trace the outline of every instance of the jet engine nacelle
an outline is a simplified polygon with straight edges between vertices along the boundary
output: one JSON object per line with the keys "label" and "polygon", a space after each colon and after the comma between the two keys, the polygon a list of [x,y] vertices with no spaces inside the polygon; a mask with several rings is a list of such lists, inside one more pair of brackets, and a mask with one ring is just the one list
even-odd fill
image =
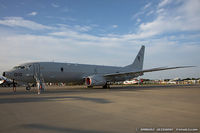
{"label": "jet engine nacelle", "polygon": [[92,75],[94,76],[89,76],[85,78],[85,84],[88,86],[102,86],[106,85],[106,81],[104,77],[99,75]]}

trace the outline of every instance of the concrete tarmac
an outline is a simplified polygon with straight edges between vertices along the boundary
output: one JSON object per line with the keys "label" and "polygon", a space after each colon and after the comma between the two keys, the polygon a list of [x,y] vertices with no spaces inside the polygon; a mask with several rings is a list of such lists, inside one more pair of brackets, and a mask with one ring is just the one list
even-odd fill
{"label": "concrete tarmac", "polygon": [[[98,133],[127,133],[142,132],[146,130],[154,130],[155,133],[157,129],[167,130],[170,132],[182,132],[184,130],[200,132],[200,85],[172,85],[168,86],[113,86],[112,89],[102,89],[98,88],[88,89],[82,86],[64,87],[47,87],[45,92],[40,95],[37,95],[36,89],[32,89],[30,92],[26,92],[24,87],[17,88],[17,92],[15,94],[12,92],[12,88],[0,88],[0,133],[38,133]],[[171,129],[174,131],[169,131]]]}

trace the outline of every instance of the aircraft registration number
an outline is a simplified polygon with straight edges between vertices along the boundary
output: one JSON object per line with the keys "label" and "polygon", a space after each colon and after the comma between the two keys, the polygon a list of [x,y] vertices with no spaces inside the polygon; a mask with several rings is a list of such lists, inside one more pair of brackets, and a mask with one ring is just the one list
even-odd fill
{"label": "aircraft registration number", "polygon": [[22,73],[14,73],[14,76],[17,77],[21,77],[22,75]]}

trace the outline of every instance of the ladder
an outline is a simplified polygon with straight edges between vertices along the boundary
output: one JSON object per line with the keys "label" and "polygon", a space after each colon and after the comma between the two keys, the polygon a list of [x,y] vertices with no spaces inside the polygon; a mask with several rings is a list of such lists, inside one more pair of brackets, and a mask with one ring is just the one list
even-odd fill
{"label": "ladder", "polygon": [[41,72],[40,71],[40,64],[38,63],[34,63],[33,66],[34,70],[33,68],[34,78],[35,79],[38,86],[38,91],[44,91],[45,89],[44,83],[44,79]]}

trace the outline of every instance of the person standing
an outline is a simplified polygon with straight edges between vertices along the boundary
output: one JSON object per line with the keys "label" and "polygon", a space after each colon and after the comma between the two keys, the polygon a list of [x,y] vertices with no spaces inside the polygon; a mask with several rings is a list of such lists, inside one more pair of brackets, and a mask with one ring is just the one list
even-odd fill
{"label": "person standing", "polygon": [[15,94],[16,90],[16,84],[13,78],[13,91]]}
{"label": "person standing", "polygon": [[39,82],[37,82],[38,94],[39,95],[41,90],[41,86]]}

